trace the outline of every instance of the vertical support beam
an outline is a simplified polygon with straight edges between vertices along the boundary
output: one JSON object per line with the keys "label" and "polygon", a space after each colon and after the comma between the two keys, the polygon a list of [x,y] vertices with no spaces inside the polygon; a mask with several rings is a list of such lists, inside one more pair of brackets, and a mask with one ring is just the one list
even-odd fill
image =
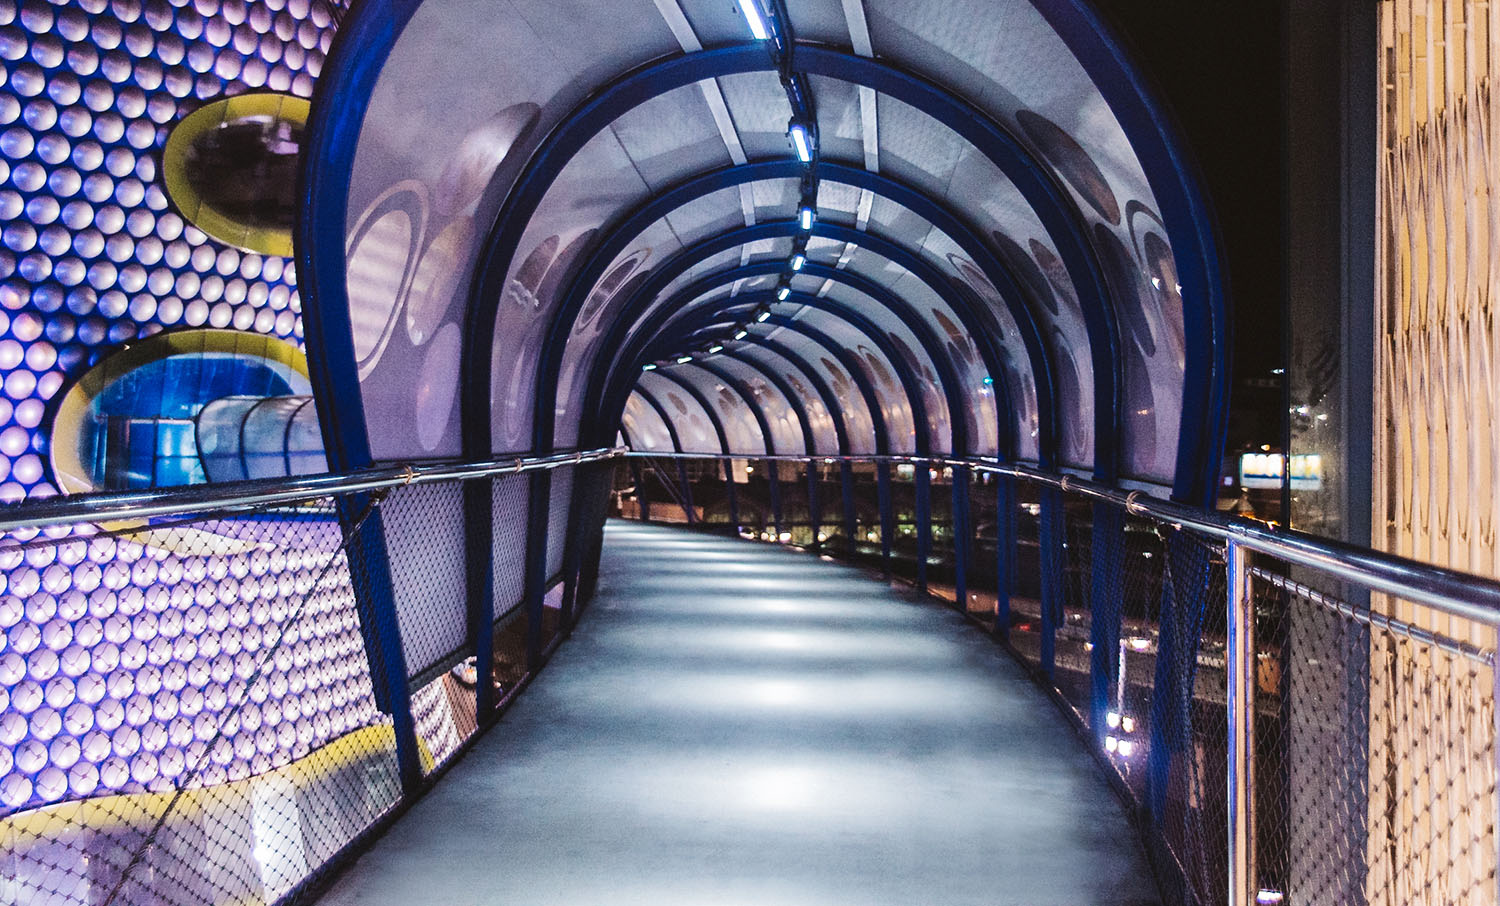
{"label": "vertical support beam", "polygon": [[[412,795],[420,787],[422,775],[406,665],[381,515],[378,509],[368,515],[352,536],[347,549],[350,571],[377,707],[391,715],[395,738],[398,771],[404,795]],[[373,503],[369,495],[358,494],[336,498],[341,524],[353,525]]]}
{"label": "vertical support beam", "polygon": [[1017,507],[1013,479],[1005,476],[996,476],[996,593],[997,597],[995,635],[1008,640],[1011,618],[1011,606],[1010,597],[1014,582],[1018,530]]}
{"label": "vertical support beam", "polygon": [[561,626],[568,630],[576,623],[585,550],[591,536],[590,515],[600,508],[606,507],[611,488],[607,480],[613,468],[607,462],[576,465],[563,564],[564,586],[561,611]]}
{"label": "vertical support beam", "polygon": [[955,561],[955,599],[960,613],[968,613],[968,568],[973,541],[970,513],[970,471],[967,465],[953,465],[952,470],[952,539]]}
{"label": "vertical support beam", "polygon": [[528,492],[529,499],[523,600],[527,617],[526,647],[528,672],[536,670],[540,663],[542,648],[542,627],[547,567],[548,530],[550,521],[551,471],[531,472]]}
{"label": "vertical support beam", "polygon": [[1256,895],[1254,813],[1254,680],[1255,656],[1253,599],[1250,592],[1247,551],[1231,539],[1226,548],[1227,580],[1226,686],[1228,710],[1228,768],[1227,801],[1229,821],[1228,906],[1252,906]]}
{"label": "vertical support beam", "polygon": [[676,464],[679,482],[682,489],[684,514],[688,524],[693,525],[697,521],[694,512],[692,493],[685,460],[677,459]]}
{"label": "vertical support beam", "polygon": [[821,504],[819,494],[819,479],[818,462],[810,459],[805,465],[807,487],[809,520],[813,549],[821,549],[822,542],[819,537],[821,530]]}
{"label": "vertical support beam", "polygon": [[779,462],[773,459],[768,459],[766,463],[769,485],[769,495],[773,528],[778,543],[783,532],[783,518],[781,494],[779,475]]}
{"label": "vertical support beam", "polygon": [[1041,490],[1041,507],[1039,528],[1041,584],[1041,669],[1050,682],[1055,676],[1055,646],[1056,632],[1063,616],[1065,558],[1064,553],[1064,517],[1062,490],[1045,485]]}
{"label": "vertical support beam", "polygon": [[[468,635],[476,669],[476,720],[479,727],[487,726],[497,704],[492,680],[494,608],[491,532],[466,531],[466,587],[468,598]],[[493,515],[493,484],[504,479],[492,478],[471,480],[463,484],[463,508],[466,527],[489,525]]]}
{"label": "vertical support beam", "polygon": [[928,573],[932,544],[930,462],[921,461],[914,464],[915,492],[915,515],[917,543],[917,584],[919,589],[925,593],[928,589]]}
{"label": "vertical support beam", "polygon": [[846,555],[852,559],[857,548],[857,528],[858,524],[852,464],[845,460],[840,463],[840,476],[843,512],[844,533],[847,547]]}
{"label": "vertical support beam", "polygon": [[882,567],[885,576],[888,580],[892,574],[892,546],[891,541],[894,530],[894,519],[891,496],[890,477],[890,466],[888,462],[877,462],[877,493],[880,523]]}
{"label": "vertical support beam", "polygon": [[737,495],[733,473],[733,460],[725,458],[722,462],[725,483],[730,525],[732,534],[738,535],[740,528]]}
{"label": "vertical support beam", "polygon": [[1124,542],[1125,513],[1114,505],[1100,502],[1092,506],[1092,568],[1090,596],[1092,650],[1090,660],[1091,692],[1091,727],[1096,743],[1102,745],[1106,729],[1106,717],[1114,699],[1119,667],[1119,651],[1122,616],[1126,546]]}
{"label": "vertical support beam", "polygon": [[644,472],[640,464],[640,460],[632,458],[630,464],[635,485],[640,521],[645,522],[650,522],[650,507],[646,487]]}

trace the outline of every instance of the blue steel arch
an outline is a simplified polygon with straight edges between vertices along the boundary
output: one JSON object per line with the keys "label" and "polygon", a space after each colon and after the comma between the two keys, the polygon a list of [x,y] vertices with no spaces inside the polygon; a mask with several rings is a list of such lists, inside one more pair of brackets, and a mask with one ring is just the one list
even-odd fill
{"label": "blue steel arch", "polygon": [[655,411],[665,424],[674,452],[680,453],[684,452],[674,421],[670,416],[668,412],[648,389],[637,384],[631,391],[638,395]]}
{"label": "blue steel arch", "polygon": [[[805,171],[801,162],[778,160],[726,167],[689,178],[642,204],[599,240],[567,284],[546,335],[539,365],[535,407],[545,424],[534,423],[534,442],[539,450],[551,444],[553,423],[548,417],[555,401],[546,395],[557,382],[566,341],[592,290],[618,256],[626,251],[642,231],[677,208],[719,190],[765,180],[794,178]],[[821,158],[817,166],[818,178],[862,188],[910,209],[957,243],[995,286],[1017,324],[1034,374],[1052,374],[1049,356],[1032,312],[1038,305],[976,229],[929,195],[892,177]],[[980,348],[992,375],[1000,368],[991,324],[984,324],[989,307],[969,300],[965,291],[952,292],[946,279],[929,285],[947,303]],[[874,252],[867,240],[859,243]],[[1050,393],[1038,396],[1050,400]]]}
{"label": "blue steel arch", "polygon": [[[920,337],[925,327],[924,322],[909,311],[908,303],[881,284],[859,273],[808,261],[799,273],[804,276],[833,281],[861,292],[896,315],[905,325]],[[676,312],[700,295],[739,280],[780,273],[785,269],[782,261],[751,262],[753,263],[707,274],[678,292],[661,307],[664,312]],[[998,449],[1002,458],[1013,459],[1016,417],[1010,394],[1020,395],[1021,387],[1010,387],[1007,394],[997,394]],[[991,376],[1004,380],[1009,377],[992,334],[987,331],[974,331],[969,331]],[[950,303],[949,308],[967,329],[974,315],[962,306],[956,308]],[[928,345],[928,352],[935,362],[946,359],[938,345]],[[959,292],[960,286],[950,285],[952,291]]]}
{"label": "blue steel arch", "polygon": [[[761,347],[773,352],[785,361],[811,386],[830,415],[834,427],[836,444],[839,454],[846,456],[851,454],[852,449],[846,416],[838,400],[821,376],[804,360],[791,350],[777,345],[761,337],[746,336],[745,345]],[[758,361],[741,350],[726,349],[725,353],[743,361]]]}
{"label": "blue steel arch", "polygon": [[[624,313],[642,309],[660,295],[671,282],[700,262],[728,249],[765,238],[779,238],[803,232],[795,221],[773,221],[723,233],[686,248],[661,265],[646,282],[640,285],[623,307]],[[951,285],[930,262],[883,237],[838,225],[820,222],[813,224],[811,235],[856,244],[903,266],[942,296]],[[668,304],[660,305],[638,322],[619,316],[612,324],[601,348],[623,350],[616,362],[636,361],[639,348],[650,340],[674,313],[676,305],[684,300],[680,292]],[[1052,464],[1053,440],[1055,436],[1050,419],[1057,416],[1051,398],[1051,383],[1045,371],[1035,377],[1039,409],[1041,437],[1039,447],[1044,467]],[[598,362],[592,370],[584,399],[584,414],[600,410],[595,403],[606,395],[608,386],[623,379],[634,380],[627,369],[620,378],[608,362]],[[717,277],[710,276],[698,282],[713,280],[709,287],[717,285]]]}
{"label": "blue steel arch", "polygon": [[677,375],[668,371],[657,371],[658,375],[684,391],[703,408],[719,442],[720,452],[726,454],[730,453],[730,446],[728,435],[718,414],[711,405],[707,398],[703,396],[696,386],[684,381]]}
{"label": "blue steel arch", "polygon": [[[920,383],[903,356],[880,327],[849,305],[832,299],[794,292],[781,305],[801,306],[829,314],[844,321],[869,338],[892,363],[893,368],[906,371],[916,387]],[[960,414],[966,403],[959,378],[928,330],[915,330],[917,339],[934,363],[950,414],[951,452],[961,456],[973,454],[966,421]],[[697,306],[675,312],[682,323],[674,333],[661,332],[646,349],[647,356],[654,350],[670,350],[685,332],[690,332],[706,317],[710,318],[723,315],[734,309],[776,303],[774,292],[755,292],[733,297],[708,300]],[[909,395],[911,387],[903,384]]]}
{"label": "blue steel arch", "polygon": [[[795,43],[789,46],[793,71],[820,75],[872,88],[925,112],[974,145],[1010,179],[1044,224],[1066,267],[1082,305],[1089,334],[1095,384],[1095,477],[1113,482],[1119,453],[1114,447],[1119,419],[1118,343],[1107,285],[1099,262],[1081,224],[1081,215],[1052,172],[983,111],[932,82],[885,63],[822,47]],[[460,402],[464,451],[472,457],[490,454],[490,347],[503,286],[526,226],[562,169],[590,138],[623,113],[658,95],[706,79],[767,69],[765,47],[757,44],[735,45],[668,58],[626,74],[584,102],[553,129],[507,197],[487,242],[473,282],[462,345]],[[538,365],[539,387],[554,391],[552,375],[560,365],[561,351],[548,346]],[[551,419],[534,424],[534,447],[551,448]]]}
{"label": "blue steel arch", "polygon": [[[736,359],[758,375],[785,397],[798,422],[803,438],[804,454],[811,456],[818,452],[810,417],[802,400],[779,376],[769,372],[758,364],[740,359]],[[694,364],[722,380],[727,373],[710,361],[695,360]]]}
{"label": "blue steel arch", "polygon": [[[296,245],[308,346],[313,349],[312,382],[320,400],[329,464],[363,465],[370,461],[368,436],[354,362],[342,248],[351,169],[376,81],[402,32],[422,0],[394,0],[386,4],[357,4],[342,21],[317,87],[305,137]],[[1227,405],[1227,301],[1221,285],[1212,218],[1166,115],[1112,34],[1083,0],[1033,0],[1034,5],[1089,74],[1118,120],[1163,211],[1186,297],[1200,300],[1184,312],[1188,351],[1174,498],[1204,502],[1213,494]],[[747,57],[755,52],[753,46],[733,46],[703,53]],[[746,71],[754,62],[746,59],[728,71]]]}

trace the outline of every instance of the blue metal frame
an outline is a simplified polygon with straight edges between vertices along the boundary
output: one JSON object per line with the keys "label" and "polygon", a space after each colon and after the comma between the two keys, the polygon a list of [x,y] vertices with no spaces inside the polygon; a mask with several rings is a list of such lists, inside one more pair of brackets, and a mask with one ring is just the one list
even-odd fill
{"label": "blue metal frame", "polygon": [[[753,396],[741,382],[721,369],[704,367],[704,363],[696,362],[692,365],[705,371],[724,383],[728,388],[741,398],[752,414],[762,435],[764,452],[768,456],[776,456],[775,439],[765,415],[756,404]],[[781,531],[782,518],[780,498],[779,477],[774,467],[768,469],[768,487],[773,524],[779,537]]]}
{"label": "blue metal frame", "polygon": [[[856,329],[867,335],[881,351],[902,387],[912,412],[915,435],[915,453],[920,456],[929,456],[932,452],[928,415],[919,382],[907,363],[887,337],[866,319],[852,313],[844,318]],[[931,548],[930,517],[930,476],[924,467],[915,470],[915,522],[917,533],[917,583],[924,591],[927,587],[928,564]],[[767,322],[781,326],[797,325],[805,331],[814,329],[803,322],[772,314]],[[842,363],[846,369],[862,370],[863,366],[851,357]],[[885,470],[886,493],[884,510],[889,510],[889,468]],[[793,293],[789,300],[797,300],[795,304],[805,304],[812,298]],[[888,550],[889,531],[882,531],[883,551]],[[824,345],[836,345],[830,338]]]}
{"label": "blue metal frame", "polygon": [[[799,44],[789,46],[793,70],[863,85],[921,109],[973,144],[1010,178],[1036,212],[1056,246],[1083,305],[1094,364],[1096,429],[1095,474],[1103,480],[1114,479],[1119,402],[1117,339],[1101,267],[1085,236],[1080,213],[1053,173],[984,112],[929,81],[885,63],[818,46]],[[619,78],[579,106],[558,125],[536,153],[505,202],[476,273],[461,365],[465,452],[489,453],[489,348],[503,284],[523,232],[557,175],[592,136],[625,112],[654,97],[701,80],[766,68],[764,49],[759,43],[718,48],[652,63]],[[538,392],[555,400],[559,352],[547,347],[539,364]],[[537,450],[550,448],[551,419],[534,429]],[[556,323],[549,332],[549,347],[556,336]]]}
{"label": "blue metal frame", "polygon": [[[804,452],[810,456],[817,452],[812,423],[804,402],[775,370],[766,368],[759,362],[737,354],[730,350],[725,350],[724,357],[736,361],[758,373],[780,392],[787,400],[800,425],[804,439]],[[814,525],[813,531],[815,540],[817,535],[818,509],[816,489],[809,479],[808,496],[809,519]],[[779,479],[779,466],[773,464],[772,468],[777,470]]]}
{"label": "blue metal frame", "polygon": [[[372,463],[354,352],[345,273],[345,231],[349,190],[359,136],[382,65],[421,0],[395,0],[376,9],[356,9],[342,22],[317,84],[303,138],[304,149],[298,184],[299,211],[294,230],[297,267],[309,368],[329,470],[343,473]],[[371,680],[379,703],[391,714],[403,793],[412,794],[421,784],[421,768],[407,672],[382,519],[378,508],[367,516],[352,540],[364,560],[364,576],[354,580]],[[339,501],[339,519],[346,532],[371,501],[367,494]],[[471,609],[484,605],[483,589],[470,588]]]}
{"label": "blue metal frame", "polygon": [[1187,146],[1167,111],[1142,73],[1130,61],[1127,51],[1087,0],[1030,0],[1073,53],[1111,109],[1141,165],[1169,235],[1182,298],[1199,304],[1184,304],[1184,327],[1187,343],[1183,404],[1173,499],[1206,507],[1213,507],[1227,428],[1230,380],[1228,354],[1231,341],[1230,307],[1219,258],[1216,219]]}
{"label": "blue metal frame", "polygon": [[[679,374],[658,372],[663,379],[672,382],[696,401],[704,411],[718,438],[721,452],[728,456],[731,452],[728,435],[718,414],[707,397],[702,394],[696,386],[682,378]],[[733,479],[732,466],[728,460],[724,460],[723,465],[730,524],[738,531],[738,501]]]}
{"label": "blue metal frame", "polygon": [[[913,332],[937,370],[950,415],[950,446],[956,455],[969,455],[973,452],[969,442],[966,419],[962,417],[966,404],[959,380],[943,350],[924,323],[913,325]],[[781,304],[787,306],[798,306],[826,313],[844,321],[868,337],[896,367],[909,366],[892,341],[876,324],[853,307],[834,299],[792,292]],[[712,300],[677,313],[684,323],[697,314],[721,315],[736,309],[774,301],[774,293],[757,292]],[[664,348],[673,348],[676,334],[663,332],[656,339]]]}
{"label": "blue metal frame", "polygon": [[[775,344],[763,337],[746,336],[747,345],[763,349],[781,357],[802,375],[818,394],[833,420],[840,455],[849,455],[852,449],[846,416],[836,396],[821,375],[796,353],[784,346]],[[854,493],[852,467],[848,461],[840,461],[841,491],[845,536],[853,553],[858,520]],[[872,433],[877,436],[876,424],[882,432],[885,426],[878,412],[871,419]],[[879,408],[875,400],[866,398],[867,407]]]}
{"label": "blue metal frame", "polygon": [[[1027,304],[1020,302],[1029,295],[978,233],[938,201],[897,180],[840,163],[820,161],[819,172],[825,178],[868,190],[905,206],[954,239],[999,290],[1021,332],[1042,412],[1054,416],[1050,361],[1038,327]],[[687,202],[729,187],[768,179],[791,178],[796,170],[786,161],[771,161],[721,169],[690,178],[632,212],[620,225],[603,237],[563,294],[547,343],[564,342],[595,283],[648,226]],[[993,377],[1006,378],[994,340],[999,331],[989,321],[989,307],[953,285],[951,279],[919,256],[886,238],[859,232],[859,245],[929,279],[922,280],[943,300],[975,341]],[[745,267],[746,276],[783,272],[784,262],[763,262]],[[1013,450],[1014,418],[1002,425],[1000,450]],[[538,381],[537,412],[551,412],[554,401],[545,397],[546,380]],[[613,323],[603,349],[617,348],[621,333]],[[1046,439],[1056,436],[1053,423],[1042,428]],[[542,363],[562,358],[543,350]],[[1007,403],[1020,389],[1008,387]],[[925,268],[913,267],[912,260],[926,264]],[[622,311],[614,323],[627,320]],[[815,274],[810,263],[803,273]],[[834,279],[847,272],[833,270]],[[1049,464],[1049,454],[1042,455],[1043,464]]]}
{"label": "blue metal frame", "polygon": [[[825,334],[806,324],[774,315],[769,321],[804,336],[833,356],[847,372],[863,398],[870,413],[874,432],[877,455],[890,455],[889,436],[879,399],[862,365],[853,358],[852,354]],[[889,574],[890,554],[889,543],[893,522],[889,498],[889,465],[882,463],[876,467],[882,503],[881,509],[883,561]],[[618,421],[619,415],[614,403],[608,403],[610,408],[602,409],[598,421],[612,423]],[[852,477],[846,481],[846,507],[852,511],[852,487],[847,483]],[[776,346],[776,351],[787,357],[795,355],[790,351]]]}
{"label": "blue metal frame", "polygon": [[[638,384],[633,390],[649,405],[657,412],[665,424],[675,452],[680,453],[685,452],[675,425],[668,412],[648,389]],[[690,526],[697,521],[692,510],[691,490],[688,479],[685,461],[678,458],[675,462],[679,480],[683,487],[683,500],[682,504],[686,521]]]}
{"label": "blue metal frame", "polygon": [[[736,229],[688,247],[659,266],[651,279],[639,285],[621,312],[644,310],[670,283],[697,264],[727,250],[751,242],[798,235],[801,227],[794,221],[772,221],[754,226]],[[950,302],[955,294],[952,282],[925,259],[882,237],[826,222],[818,222],[810,234],[836,241],[852,243],[898,263]],[[681,290],[666,304],[656,306],[636,324],[622,316],[615,319],[600,348],[622,350],[615,362],[634,362],[636,349],[645,342],[638,337],[652,337],[689,295],[717,285],[722,275],[709,275]],[[1039,445],[1044,466],[1052,466],[1055,408],[1052,403],[1050,374],[1042,357],[1043,372],[1033,372],[1041,417]],[[617,380],[618,367],[605,371],[602,361],[592,369],[585,398],[585,413],[597,410],[588,402],[602,398],[603,388]],[[956,314],[962,309],[953,305]]]}

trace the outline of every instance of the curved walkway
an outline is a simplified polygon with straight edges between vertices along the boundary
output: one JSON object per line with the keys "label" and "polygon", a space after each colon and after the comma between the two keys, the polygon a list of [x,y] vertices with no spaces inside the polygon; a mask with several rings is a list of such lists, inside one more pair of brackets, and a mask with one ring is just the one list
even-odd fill
{"label": "curved walkway", "polygon": [[609,527],[599,592],[575,633],[494,729],[329,890],[323,904],[484,906],[546,904],[745,904],[986,904],[1153,904],[1158,898],[1134,835],[1117,800],[1060,715],[1014,663],[953,611],[918,600],[847,567],[771,546],[652,526],[616,523]]}

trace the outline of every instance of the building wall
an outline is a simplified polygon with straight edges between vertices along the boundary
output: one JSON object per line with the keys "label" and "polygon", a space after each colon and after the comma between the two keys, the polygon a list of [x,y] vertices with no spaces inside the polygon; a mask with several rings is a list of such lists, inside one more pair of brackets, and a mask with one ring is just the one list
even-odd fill
{"label": "building wall", "polygon": [[[1500,438],[1496,430],[1497,397],[1495,292],[1500,276],[1500,210],[1492,188],[1500,183],[1495,94],[1500,21],[1487,3],[1472,0],[1386,0],[1380,4],[1380,142],[1375,357],[1374,544],[1399,554],[1491,577],[1500,575],[1495,526],[1499,514]],[[1410,645],[1386,643],[1371,650],[1370,902],[1495,903],[1495,751],[1483,741],[1494,723],[1493,682],[1462,682],[1451,663],[1415,656]],[[1492,650],[1493,633],[1396,601],[1376,602],[1398,617]],[[1424,845],[1447,858],[1414,858]],[[1442,697],[1426,693],[1441,686],[1458,690]]]}

